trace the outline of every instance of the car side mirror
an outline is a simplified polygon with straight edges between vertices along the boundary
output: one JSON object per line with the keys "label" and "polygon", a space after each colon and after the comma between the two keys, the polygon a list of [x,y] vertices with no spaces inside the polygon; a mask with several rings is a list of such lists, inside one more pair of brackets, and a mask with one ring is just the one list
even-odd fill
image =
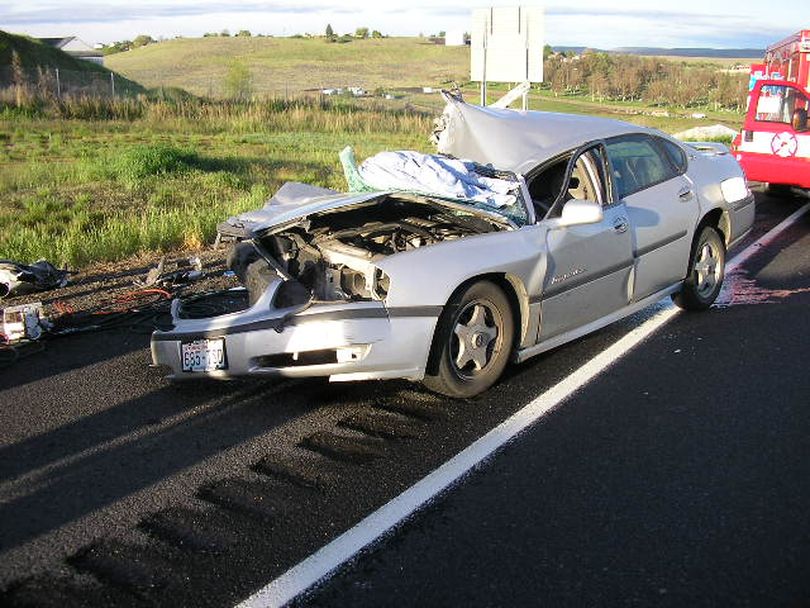
{"label": "car side mirror", "polygon": [[561,216],[552,220],[552,228],[564,227],[597,223],[602,221],[604,217],[603,211],[601,205],[595,201],[587,200],[571,199],[563,205]]}

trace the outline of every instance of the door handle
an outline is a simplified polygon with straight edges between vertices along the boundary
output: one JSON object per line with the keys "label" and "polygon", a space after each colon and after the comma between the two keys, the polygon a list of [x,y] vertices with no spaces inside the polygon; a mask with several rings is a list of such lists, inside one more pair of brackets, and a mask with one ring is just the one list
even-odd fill
{"label": "door handle", "polygon": [[678,196],[681,201],[685,202],[690,200],[694,197],[694,193],[692,189],[687,187],[678,192]]}
{"label": "door handle", "polygon": [[618,233],[622,233],[626,232],[629,226],[627,219],[623,217],[615,219],[613,226],[614,231]]}

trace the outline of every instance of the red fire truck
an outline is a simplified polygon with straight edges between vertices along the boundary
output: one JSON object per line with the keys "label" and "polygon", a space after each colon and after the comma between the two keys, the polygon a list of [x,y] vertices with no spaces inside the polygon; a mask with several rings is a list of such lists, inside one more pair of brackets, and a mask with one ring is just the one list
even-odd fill
{"label": "red fire truck", "polygon": [[810,129],[807,124],[810,106],[810,30],[803,30],[766,49],[765,63],[752,65],[751,74],[751,90],[743,129],[732,144],[732,150],[750,180],[764,182],[777,186],[788,186],[810,189]]}

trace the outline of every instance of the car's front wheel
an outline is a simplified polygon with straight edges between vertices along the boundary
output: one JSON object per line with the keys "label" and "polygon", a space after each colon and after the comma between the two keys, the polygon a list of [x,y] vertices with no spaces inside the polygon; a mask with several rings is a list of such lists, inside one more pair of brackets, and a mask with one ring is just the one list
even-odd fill
{"label": "car's front wheel", "polygon": [[499,378],[508,361],[514,337],[514,320],[510,304],[502,289],[490,281],[478,281],[454,296],[445,308],[439,320],[434,343],[436,361],[434,373],[427,374],[423,383],[431,390],[455,398],[469,398],[486,390]]}
{"label": "car's front wheel", "polygon": [[694,242],[690,257],[689,272],[683,283],[681,291],[673,295],[673,300],[678,307],[688,310],[704,310],[708,309],[720,293],[724,276],[726,251],[723,239],[715,228],[711,226],[704,226]]}

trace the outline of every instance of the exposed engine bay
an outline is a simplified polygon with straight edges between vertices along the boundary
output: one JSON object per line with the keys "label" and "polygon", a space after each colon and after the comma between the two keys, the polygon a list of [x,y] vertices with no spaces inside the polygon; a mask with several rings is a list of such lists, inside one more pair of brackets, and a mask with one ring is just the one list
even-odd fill
{"label": "exposed engine bay", "polygon": [[469,236],[507,229],[507,224],[478,213],[419,196],[402,194],[388,195],[353,206],[314,214],[285,227],[274,227],[258,235],[252,241],[237,244],[228,263],[249,291],[251,304],[255,303],[271,280],[279,276],[287,280],[278,292],[274,304],[279,309],[311,301],[339,301],[384,300],[389,288],[389,278],[374,263],[390,255]]}

